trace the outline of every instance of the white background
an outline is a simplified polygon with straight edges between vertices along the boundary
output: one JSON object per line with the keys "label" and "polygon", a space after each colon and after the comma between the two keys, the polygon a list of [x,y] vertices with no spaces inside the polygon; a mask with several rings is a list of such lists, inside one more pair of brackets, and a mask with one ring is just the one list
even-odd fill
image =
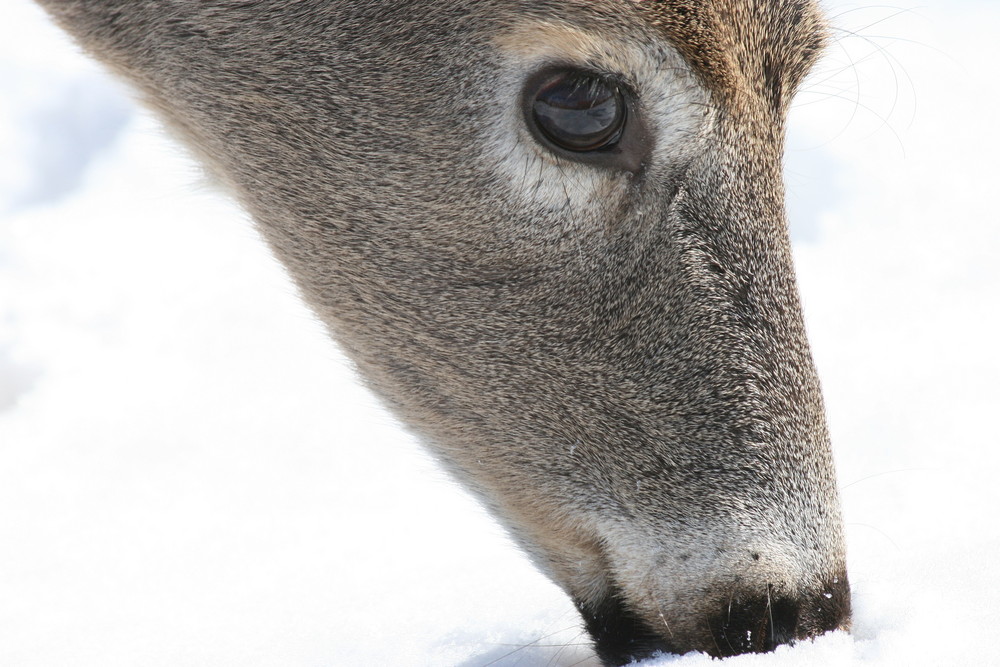
{"label": "white background", "polygon": [[[0,666],[80,665],[594,665],[569,600],[525,561],[483,513],[428,462],[415,443],[362,390],[239,211],[204,186],[198,170],[99,68],[82,58],[27,0],[5,0],[0,9]],[[1000,538],[998,469],[1000,250],[996,60],[1000,7],[991,0],[929,0],[874,8],[827,1],[837,38],[793,109],[786,171],[792,233],[810,337],[825,390],[846,515],[856,631],[727,662],[734,665],[1000,665]],[[656,660],[678,666],[715,664],[702,654]]]}

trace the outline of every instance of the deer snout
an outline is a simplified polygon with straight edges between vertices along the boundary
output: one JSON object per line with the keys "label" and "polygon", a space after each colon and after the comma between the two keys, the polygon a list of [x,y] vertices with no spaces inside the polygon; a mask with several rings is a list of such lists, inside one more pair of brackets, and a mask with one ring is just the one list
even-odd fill
{"label": "deer snout", "polygon": [[715,657],[727,657],[747,653],[768,653],[781,645],[812,638],[833,630],[848,628],[850,621],[850,593],[846,577],[836,577],[817,590],[797,595],[782,595],[768,586],[765,591],[735,591],[714,614],[707,618],[705,624],[710,634],[710,642],[701,649]]}
{"label": "deer snout", "polygon": [[719,658],[749,653],[765,653],[775,650],[778,646],[816,637],[831,631],[849,629],[851,614],[850,590],[846,574],[832,578],[816,589],[797,594],[782,593],[772,586],[745,588],[736,587],[711,597],[715,600],[707,612],[693,612],[689,618],[670,618],[660,613],[658,619],[648,620],[631,610],[619,591],[613,592],[601,605],[582,610],[587,627],[595,642],[595,650],[606,667],[617,667],[661,653],[682,654],[697,650]]}

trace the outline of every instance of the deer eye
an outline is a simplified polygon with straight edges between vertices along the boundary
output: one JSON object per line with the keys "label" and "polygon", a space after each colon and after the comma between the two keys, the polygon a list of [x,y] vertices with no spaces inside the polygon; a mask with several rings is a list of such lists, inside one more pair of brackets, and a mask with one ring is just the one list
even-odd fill
{"label": "deer eye", "polygon": [[621,138],[626,119],[626,104],[618,85],[606,78],[596,74],[581,71],[565,70],[556,72],[542,79],[529,90],[531,119],[540,134],[559,148],[578,153],[604,150],[615,146]]}

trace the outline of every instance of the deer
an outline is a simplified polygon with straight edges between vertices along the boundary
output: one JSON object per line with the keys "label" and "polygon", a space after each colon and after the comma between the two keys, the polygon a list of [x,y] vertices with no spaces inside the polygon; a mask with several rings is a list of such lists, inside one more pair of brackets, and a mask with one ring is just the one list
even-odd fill
{"label": "deer", "polygon": [[372,390],[456,479],[502,524],[525,554],[572,599],[601,663],[612,667],[658,654],[700,651],[718,657],[760,652],[850,627],[851,606],[839,496],[820,385],[807,341],[787,231],[782,170],[785,123],[792,98],[827,41],[827,23],[811,0],[40,0],[55,22],[132,88],[250,216],[307,301]]}

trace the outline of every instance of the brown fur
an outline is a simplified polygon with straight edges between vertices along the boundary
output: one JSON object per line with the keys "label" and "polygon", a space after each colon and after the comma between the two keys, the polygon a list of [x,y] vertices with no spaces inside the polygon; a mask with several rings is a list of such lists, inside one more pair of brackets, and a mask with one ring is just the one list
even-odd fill
{"label": "brown fur", "polygon": [[768,0],[754,0],[746,2],[714,2],[710,0],[644,0],[638,5],[649,13],[652,24],[662,28],[667,36],[726,106],[734,111],[752,112],[751,107],[760,102],[768,103],[780,116],[786,113],[792,95],[818,56],[825,42],[825,25],[817,7],[809,2],[775,2]]}
{"label": "brown fur", "polygon": [[[839,504],[820,392],[804,333],[785,225],[781,171],[784,113],[823,42],[822,20],[810,0],[460,0],[437,2],[354,0],[41,0],[41,4],[92,53],[131,81],[251,213],[309,302],[376,392],[509,529],[535,561],[576,601],[600,654],[610,665],[659,650],[727,655],[760,650],[849,625],[850,609]],[[552,62],[616,74],[634,93],[632,161],[592,164],[551,153],[527,132],[519,100],[526,77]]]}

